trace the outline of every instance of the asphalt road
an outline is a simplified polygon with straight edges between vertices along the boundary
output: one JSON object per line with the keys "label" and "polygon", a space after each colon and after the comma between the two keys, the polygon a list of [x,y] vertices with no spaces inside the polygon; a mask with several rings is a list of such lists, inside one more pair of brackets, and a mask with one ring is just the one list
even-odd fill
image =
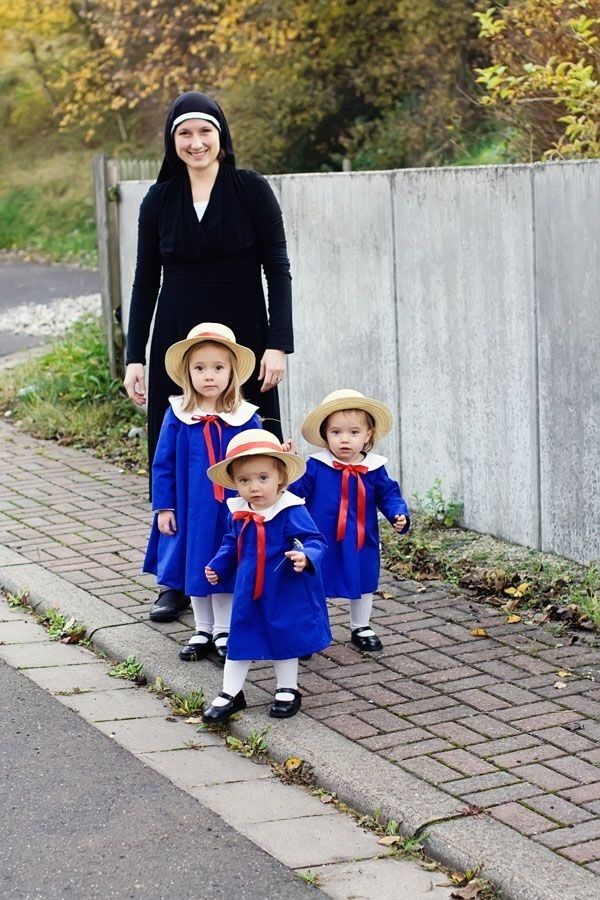
{"label": "asphalt road", "polygon": [[130,898],[149,900],[179,900],[233,897],[237,900],[294,900],[322,894],[299,881],[293,873],[228,826],[220,818],[95,729],[12,668],[0,660],[0,726],[1,742],[0,765],[0,899],[5,900],[48,900]]}
{"label": "asphalt road", "polygon": [[[50,303],[55,299],[98,293],[100,289],[99,276],[97,271],[57,265],[24,262],[0,255],[0,313],[23,303]],[[0,330],[0,357],[26,348],[43,344],[44,338],[8,332]]]}

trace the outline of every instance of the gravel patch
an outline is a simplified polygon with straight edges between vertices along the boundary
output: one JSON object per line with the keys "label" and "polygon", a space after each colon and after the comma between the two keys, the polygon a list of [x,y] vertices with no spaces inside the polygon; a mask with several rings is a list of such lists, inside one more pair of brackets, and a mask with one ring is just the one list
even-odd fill
{"label": "gravel patch", "polygon": [[47,304],[21,304],[0,313],[0,331],[44,337],[62,336],[70,325],[86,313],[101,314],[101,301],[100,294],[94,294],[56,299]]}

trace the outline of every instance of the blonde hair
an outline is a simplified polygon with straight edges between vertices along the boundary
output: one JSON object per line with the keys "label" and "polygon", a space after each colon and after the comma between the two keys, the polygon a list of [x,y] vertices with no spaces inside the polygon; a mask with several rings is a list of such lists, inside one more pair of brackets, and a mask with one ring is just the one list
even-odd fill
{"label": "blonde hair", "polygon": [[350,407],[342,410],[337,410],[324,419],[319,428],[319,433],[323,440],[327,443],[326,433],[327,429],[327,424],[331,416],[339,412],[348,413],[360,413],[364,416],[368,428],[372,432],[371,437],[364,446],[363,450],[368,452],[372,450],[378,436],[375,421],[370,413],[363,409]]}
{"label": "blonde hair", "polygon": [[241,456],[234,460],[226,467],[226,471],[233,481],[235,481],[235,465],[239,462],[245,461],[251,458],[266,458],[270,459],[275,463],[281,482],[280,491],[286,490],[289,484],[289,479],[288,470],[284,462],[280,458],[266,454],[250,454],[247,456]]}
{"label": "blonde hair", "polygon": [[211,345],[221,347],[226,354],[231,368],[230,379],[224,391],[216,400],[216,411],[230,413],[235,412],[243,401],[243,397],[239,380],[237,368],[237,360],[233,352],[225,345],[216,340],[200,341],[188,348],[184,355],[182,363],[183,398],[182,411],[193,411],[197,405],[197,399],[196,392],[193,386],[190,373],[190,359],[193,353],[201,346]]}

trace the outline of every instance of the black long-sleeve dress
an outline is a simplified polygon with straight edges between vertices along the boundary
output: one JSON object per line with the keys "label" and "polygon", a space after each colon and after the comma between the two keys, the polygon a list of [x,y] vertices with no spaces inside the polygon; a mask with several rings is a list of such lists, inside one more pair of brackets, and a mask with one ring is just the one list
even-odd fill
{"label": "black long-sleeve dress", "polygon": [[[199,222],[194,209],[190,183],[186,172],[153,185],[142,202],[139,217],[137,262],[129,316],[126,363],[146,363],[145,350],[155,306],[156,312],[148,370],[148,423],[149,459],[151,463],[169,395],[180,392],[180,388],[169,379],[164,368],[164,354],[171,344],[186,337],[191,328],[203,321],[219,322],[231,327],[240,343],[252,348],[257,358],[257,368],[244,387],[245,398],[257,405],[268,429],[282,437],[277,389],[261,394],[257,377],[259,364],[265,348],[293,352],[290,270],[280,207],[267,181],[257,173],[221,163],[203,219]],[[268,286],[268,316],[261,278],[261,266]]]}

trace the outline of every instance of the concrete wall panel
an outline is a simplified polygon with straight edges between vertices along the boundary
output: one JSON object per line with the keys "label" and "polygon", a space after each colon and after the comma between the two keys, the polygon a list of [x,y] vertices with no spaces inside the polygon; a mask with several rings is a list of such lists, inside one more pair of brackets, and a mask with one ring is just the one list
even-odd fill
{"label": "concrete wall panel", "polygon": [[[390,173],[361,173],[282,176],[281,181],[281,200],[286,224],[293,279],[296,352],[291,358],[288,384],[291,432],[298,439],[301,452],[310,451],[300,437],[300,425],[305,415],[331,391],[346,387],[355,389],[386,402],[397,416],[398,396],[393,264],[393,228],[390,197]],[[396,431],[378,445],[378,450],[389,458],[389,469],[399,476],[398,436]]]}
{"label": "concrete wall panel", "polygon": [[536,272],[539,326],[539,374],[542,540],[543,548],[586,563],[600,560],[600,165],[595,161],[535,167],[535,227],[538,264]]}
{"label": "concrete wall panel", "polygon": [[410,491],[425,492],[439,476],[445,492],[465,501],[465,523],[472,528],[535,546],[538,532],[537,461],[535,422],[535,332],[533,301],[533,253],[531,180],[528,167],[483,167],[476,169],[431,169],[399,171],[394,178],[394,195],[402,457],[405,486]]}

